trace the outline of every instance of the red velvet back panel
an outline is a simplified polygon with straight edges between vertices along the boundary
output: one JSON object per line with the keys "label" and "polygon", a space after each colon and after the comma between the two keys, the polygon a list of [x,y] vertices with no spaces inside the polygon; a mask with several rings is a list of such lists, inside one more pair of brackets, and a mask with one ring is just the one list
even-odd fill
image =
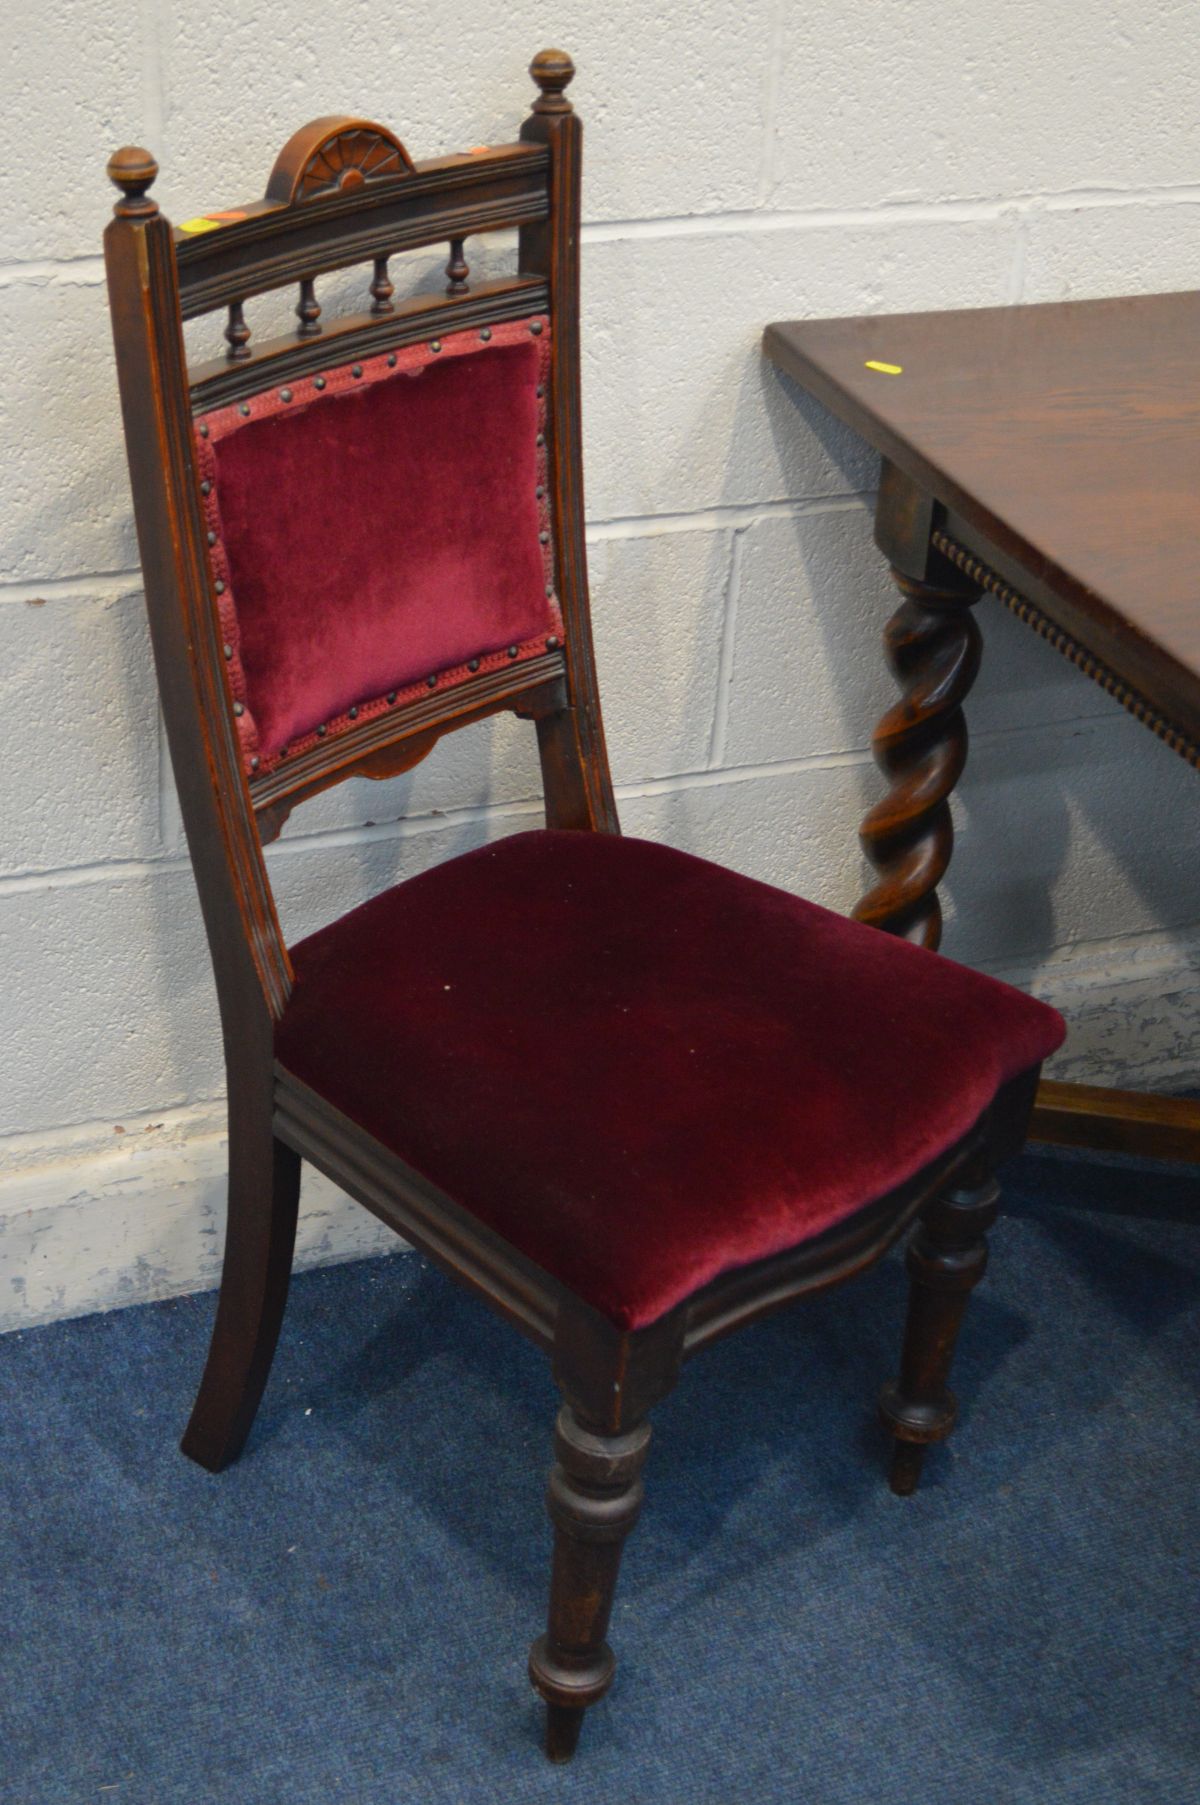
{"label": "red velvet back panel", "polygon": [[553,586],[544,444],[549,325],[541,318],[457,334],[339,368],[214,412],[198,423],[198,447],[213,569],[244,758],[254,771],[267,770],[285,754],[418,694],[468,681],[475,671],[536,656],[563,632]]}

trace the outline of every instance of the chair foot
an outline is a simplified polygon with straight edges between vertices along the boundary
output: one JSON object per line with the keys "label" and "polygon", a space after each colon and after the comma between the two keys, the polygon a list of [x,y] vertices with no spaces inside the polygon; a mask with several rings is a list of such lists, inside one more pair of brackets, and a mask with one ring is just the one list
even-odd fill
{"label": "chair foot", "polygon": [[199,1391],[181,1445],[184,1454],[211,1472],[218,1472],[238,1458],[253,1422],[269,1373],[285,1309],[293,1256],[301,1179],[301,1157],[271,1134],[268,1117],[257,1133],[231,1121],[228,1219],[222,1280],[211,1343]]}
{"label": "chair foot", "polygon": [[585,1710],[609,1691],[616,1663],[605,1639],[625,1538],[637,1519],[642,1501],[641,1471],[651,1432],[646,1422],[615,1436],[596,1432],[581,1423],[570,1406],[564,1405],[557,1420],[555,1440],[557,1463],[551,1474],[546,1501],[555,1531],[548,1629],[532,1646],[529,1659],[530,1681],[546,1702],[546,1753],[553,1762],[567,1762],[576,1750]]}
{"label": "chair foot", "polygon": [[881,1423],[895,1438],[888,1484],[896,1495],[907,1496],[916,1491],[926,1447],[949,1436],[957,1417],[957,1403],[946,1384],[968,1296],[985,1272],[988,1256],[986,1232],[997,1217],[999,1190],[990,1174],[977,1168],[971,1175],[975,1180],[934,1201],[926,1210],[908,1245],[907,1264],[910,1277],[910,1295],[899,1379],[884,1386],[878,1403]]}
{"label": "chair foot", "polygon": [[[615,1669],[615,1657],[605,1641],[588,1649],[568,1650],[554,1644],[549,1633],[537,1638],[530,1649],[528,1670],[531,1682],[546,1702],[545,1751],[550,1760],[561,1764],[571,1759],[578,1744],[585,1710],[608,1692]],[[553,1593],[550,1608],[554,1612],[555,1600]],[[590,1606],[596,1602],[594,1598],[584,1601]],[[556,1557],[555,1578],[560,1567]]]}
{"label": "chair foot", "polygon": [[550,1761],[557,1764],[563,1764],[571,1760],[577,1748],[584,1716],[584,1707],[574,1707],[547,1703],[545,1710],[545,1751]]}
{"label": "chair foot", "polygon": [[909,1496],[917,1489],[924,1455],[924,1445],[897,1440],[894,1444],[888,1479],[890,1489],[896,1496]]}

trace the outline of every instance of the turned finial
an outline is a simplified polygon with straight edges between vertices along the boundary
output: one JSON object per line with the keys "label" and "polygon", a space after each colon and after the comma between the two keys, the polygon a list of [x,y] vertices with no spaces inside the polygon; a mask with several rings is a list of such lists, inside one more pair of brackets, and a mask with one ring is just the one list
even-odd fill
{"label": "turned finial", "polygon": [[574,109],[563,92],[574,78],[575,67],[569,55],[561,50],[551,48],[538,52],[530,66],[530,73],[541,92],[531,108],[534,113],[569,113]]}
{"label": "turned finial", "polygon": [[122,192],[122,198],[115,204],[114,213],[119,217],[147,217],[157,214],[159,210],[156,202],[148,197],[146,192],[159,174],[158,166],[151,153],[141,147],[124,147],[113,154],[107,165],[107,173],[110,179]]}

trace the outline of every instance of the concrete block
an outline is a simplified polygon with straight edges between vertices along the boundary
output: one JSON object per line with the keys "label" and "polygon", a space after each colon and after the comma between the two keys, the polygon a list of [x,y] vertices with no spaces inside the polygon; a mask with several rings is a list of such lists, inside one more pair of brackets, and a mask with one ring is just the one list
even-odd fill
{"label": "concrete block", "polygon": [[[162,1130],[115,1142],[104,1154],[48,1161],[35,1171],[0,1178],[0,1332],[88,1312],[136,1304],[216,1286],[220,1279],[226,1209],[227,1143],[224,1134],[186,1135],[167,1122]],[[304,1171],[296,1250],[296,1269],[397,1250],[405,1244],[310,1165]]]}
{"label": "concrete block", "polygon": [[1200,202],[1175,200],[1156,204],[1069,207],[1062,204],[1031,209],[1024,226],[1026,242],[1021,300],[1028,302],[1089,298],[1095,296],[1162,292],[1200,287]]}
{"label": "concrete block", "polygon": [[[872,511],[864,502],[755,521],[743,531],[724,763],[731,766],[793,759],[869,746],[875,722],[901,693],[885,664],[881,632],[901,599],[873,542]],[[990,597],[975,608],[985,641],[982,671],[967,703],[967,718],[973,734],[1118,712],[1116,705]]]}
{"label": "concrete block", "polygon": [[96,255],[116,192],[104,179],[107,160],[123,144],[143,142],[148,121],[143,69],[145,33],[153,29],[145,9],[124,15],[117,31],[108,0],[72,0],[71,6],[37,5],[7,7],[4,20],[5,105],[11,128],[10,149],[0,165],[0,216],[5,220],[5,259],[66,258]]}
{"label": "concrete block", "polygon": [[0,1036],[0,1134],[49,1128],[108,1117],[116,1121],[147,1106],[165,1109],[215,1094],[222,1084],[222,1063],[211,972],[190,870],[177,867],[154,873],[55,881],[0,892],[0,968],[5,974],[5,1033]]}
{"label": "concrete block", "polygon": [[88,573],[125,571],[137,567],[137,553],[105,290],[90,272],[75,278],[70,271],[0,284],[0,430],[5,444],[21,453],[9,457],[0,496],[0,583],[27,583]]}
{"label": "concrete block", "polygon": [[618,784],[703,769],[709,758],[731,549],[728,532],[695,530],[597,539],[589,548],[597,659],[611,768]]}
{"label": "concrete block", "polygon": [[742,536],[724,762],[732,766],[782,761],[866,747],[875,720],[896,691],[884,664],[878,636],[898,600],[872,539],[871,508],[857,501],[847,507],[755,521]]}
{"label": "concrete block", "polygon": [[1004,0],[990,8],[971,6],[949,11],[934,0],[852,0],[834,9],[785,8],[773,153],[772,204],[783,208],[840,208],[982,199],[1084,188],[1136,188],[1193,182],[1200,155],[1194,100],[1198,58],[1195,38],[1182,30],[1179,10],[1114,0],[1095,8],[1056,8],[1051,15],[1034,0]]}
{"label": "concrete block", "polygon": [[771,320],[1001,302],[1005,298],[1015,240],[1011,221],[939,222],[775,229],[594,240],[585,246],[583,309],[584,420],[589,513],[596,520],[855,492],[875,485],[879,460],[767,363],[761,351],[761,331]]}
{"label": "concrete block", "polygon": [[0,605],[0,632],[5,652],[0,664],[0,714],[6,725],[5,807],[0,820],[0,873],[11,875],[123,859],[151,857],[162,850],[159,825],[157,713],[149,642],[141,596],[136,593],[100,600],[54,593],[41,603],[13,601]]}
{"label": "concrete block", "polygon": [[1090,941],[1190,927],[1200,916],[1200,841],[1178,828],[1195,807],[1195,772],[1130,716],[1110,711],[1088,721],[976,738],[955,803],[957,848],[945,888],[947,924],[945,952],[990,967],[1033,957],[1054,959],[1058,949]]}
{"label": "concrete block", "polygon": [[703,781],[655,789],[622,798],[622,824],[626,834],[662,841],[793,892],[828,907],[847,913],[861,888],[856,826],[873,785],[874,771],[866,762],[748,776],[714,773]]}
{"label": "concrete block", "polygon": [[312,20],[219,0],[203,9],[177,9],[166,28],[163,61],[171,108],[162,151],[161,196],[173,218],[261,195],[275,157],[289,135],[309,118],[341,112],[374,118],[396,131],[416,160],[514,138],[536,92],[526,68],[549,35],[571,53],[579,72],[571,93],[587,132],[585,207],[588,218],[631,218],[748,208],[755,204],[760,180],[764,86],[761,55],[745,55],[744,45],[769,41],[770,0],[716,0],[701,11],[675,0],[649,11],[627,0],[599,11],[582,0],[567,0],[551,14],[525,0],[471,22],[458,9],[441,14],[408,6],[385,17],[371,9],[345,8],[333,29],[315,29]]}

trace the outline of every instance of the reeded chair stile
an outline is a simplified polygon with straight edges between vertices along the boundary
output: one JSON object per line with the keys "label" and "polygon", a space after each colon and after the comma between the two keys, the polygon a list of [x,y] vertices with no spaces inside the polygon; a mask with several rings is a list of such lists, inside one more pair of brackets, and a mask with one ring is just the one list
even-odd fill
{"label": "reeded chair stile", "polygon": [[[614,1663],[605,1639],[621,1548],[639,1509],[650,1412],[690,1357],[722,1334],[874,1263],[913,1220],[912,1299],[900,1375],[880,1406],[895,1441],[894,1488],[912,1490],[924,1448],[952,1427],[948,1367],[967,1291],[982,1272],[997,1160],[1021,1144],[1040,1061],[1062,1038],[1055,1014],[988,978],[689,855],[619,835],[593,663],[585,555],[579,419],[579,122],[565,93],[574,69],[563,52],[545,51],[531,65],[539,93],[517,143],[420,164],[387,128],[351,117],[315,120],[284,147],[263,200],[171,228],[149,194],[157,169],[146,151],[118,151],[108,168],[121,193],[106,240],[109,289],[148,609],[167,732],[216,975],[229,1090],[230,1176],[225,1263],[212,1346],[183,1449],[214,1471],[239,1454],[265,1385],[287,1298],[303,1158],[319,1168],[547,1351],[562,1395],[549,1497],[555,1537],[549,1624],[529,1658],[553,1759],[573,1753],[584,1711],[608,1690]],[[391,777],[426,757],[443,734],[506,709],[537,731],[547,828],[494,842],[393,887],[291,949],[284,943],[261,849],[297,805],[347,776]],[[444,292],[397,299],[393,258],[431,244],[447,250]],[[473,236],[516,228],[517,272],[475,283],[466,250]],[[224,312],[226,356],[189,368],[183,322]],[[296,329],[275,340],[254,337],[254,297],[294,289]],[[319,298],[325,276],[362,266],[363,312],[331,318]]]}

